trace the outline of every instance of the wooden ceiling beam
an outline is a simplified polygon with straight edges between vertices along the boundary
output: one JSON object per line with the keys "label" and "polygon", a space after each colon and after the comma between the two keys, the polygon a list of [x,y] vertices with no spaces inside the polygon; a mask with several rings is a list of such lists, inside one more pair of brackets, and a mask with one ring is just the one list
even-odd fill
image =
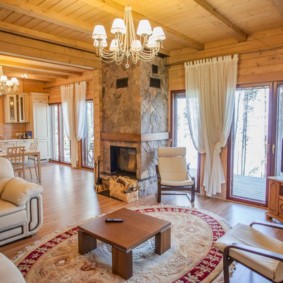
{"label": "wooden ceiling beam", "polygon": [[1,30],[4,31],[16,34],[25,36],[31,38],[62,45],[74,48],[76,49],[83,50],[95,53],[96,51],[95,47],[91,44],[89,44],[82,42],[77,41],[66,38],[60,37],[53,35],[26,28],[16,25],[12,24],[2,21],[0,21]]}
{"label": "wooden ceiling beam", "polygon": [[23,78],[21,77],[22,73],[9,72],[5,72],[5,75],[8,77],[17,77],[18,79],[27,80],[36,80],[41,81],[52,82],[56,80],[56,78],[46,76],[42,75],[28,75],[28,78]]}
{"label": "wooden ceiling beam", "polygon": [[35,5],[30,4],[30,3],[25,1],[24,4],[19,5],[19,0],[0,0],[0,7],[13,11],[27,15],[39,19],[52,23],[81,32],[83,32],[91,35],[93,29],[92,25],[87,24],[84,22],[75,20],[71,18],[58,13],[55,13],[50,10],[41,8]]}
{"label": "wooden ceiling beam", "polygon": [[65,69],[51,68],[49,68],[43,65],[41,66],[34,65],[21,63],[19,62],[13,62],[5,60],[1,60],[1,57],[0,60],[0,64],[1,66],[12,67],[15,69],[21,69],[27,71],[38,72],[43,72],[48,74],[59,75],[67,76],[74,75],[82,75],[83,72],[75,71],[69,71]]}
{"label": "wooden ceiling beam", "polygon": [[281,16],[282,18],[283,16],[283,1],[281,0],[271,0],[273,4],[277,9]]}
{"label": "wooden ceiling beam", "polygon": [[8,73],[12,73],[16,74],[17,73],[22,75],[23,74],[39,76],[43,76],[53,78],[67,78],[72,75],[64,74],[62,74],[48,73],[43,70],[29,70],[23,69],[25,70],[20,70],[17,68],[4,66],[3,71],[5,74]]}
{"label": "wooden ceiling beam", "polygon": [[212,6],[206,1],[204,0],[192,0],[195,2],[208,12],[219,20],[231,30],[232,30],[233,35],[239,42],[246,41],[246,40],[248,36],[247,34],[235,25],[233,23],[220,13]]}
{"label": "wooden ceiling beam", "polygon": [[[204,46],[203,43],[197,41],[189,37],[188,37],[181,33],[163,24],[158,22],[154,19],[149,17],[148,15],[144,15],[136,11],[132,10],[132,14],[134,19],[139,20],[147,18],[153,25],[162,27],[165,33],[170,34],[170,38],[175,41],[181,43],[185,45],[193,48],[197,50],[203,50]],[[91,6],[95,8],[98,8],[104,11],[112,14],[116,16],[121,16],[124,14],[124,10],[125,6],[115,1],[111,0],[82,0],[82,1]]]}
{"label": "wooden ceiling beam", "polygon": [[53,44],[47,42],[43,42],[28,38],[23,37],[16,35],[3,32],[0,32],[1,44],[0,54],[19,57],[24,58],[32,59],[45,62],[58,63],[62,65],[73,66],[81,68],[90,70],[102,67],[101,66],[101,63],[94,54],[87,52]]}

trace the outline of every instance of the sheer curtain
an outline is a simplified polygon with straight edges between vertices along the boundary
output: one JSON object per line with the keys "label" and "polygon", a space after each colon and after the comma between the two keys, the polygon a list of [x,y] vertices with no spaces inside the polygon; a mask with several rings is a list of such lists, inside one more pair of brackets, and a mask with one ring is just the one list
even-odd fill
{"label": "sheer curtain", "polygon": [[220,157],[221,148],[225,146],[230,132],[232,122],[234,107],[234,96],[236,88],[238,55],[234,55],[207,59],[185,63],[186,92],[188,115],[188,123],[194,146],[200,153],[205,154],[204,175],[203,185],[207,196],[211,196],[221,192],[221,184],[225,183],[225,179]]}
{"label": "sheer curtain", "polygon": [[62,111],[64,124],[64,130],[67,136],[71,143],[71,165],[74,169],[77,167],[78,157],[78,141],[82,139],[84,134],[85,116],[85,110],[86,86],[86,82],[75,83],[75,96],[74,93],[74,85],[72,84],[68,85],[64,85],[60,87],[61,93],[62,107]]}
{"label": "sheer curtain", "polygon": [[86,83],[84,80],[83,82],[75,84],[75,95],[74,99],[75,111],[75,123],[74,127],[75,133],[75,138],[76,138],[72,148],[72,152],[74,155],[74,160],[75,158],[77,164],[78,160],[78,142],[83,138],[85,133],[86,109]]}

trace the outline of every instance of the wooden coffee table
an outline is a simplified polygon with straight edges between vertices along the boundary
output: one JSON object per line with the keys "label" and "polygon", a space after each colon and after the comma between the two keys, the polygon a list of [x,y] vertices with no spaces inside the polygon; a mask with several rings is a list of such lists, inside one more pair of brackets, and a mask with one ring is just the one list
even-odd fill
{"label": "wooden coffee table", "polygon": [[[83,224],[78,227],[78,248],[80,254],[84,254],[96,248],[97,246],[97,239],[102,241],[112,246],[112,272],[119,275],[128,280],[133,274],[132,250],[136,247],[152,237],[155,236],[155,252],[160,255],[169,249],[171,244],[171,223],[167,221],[163,220],[124,208],[102,216]],[[106,223],[105,218],[121,218],[125,221],[121,223]]]}

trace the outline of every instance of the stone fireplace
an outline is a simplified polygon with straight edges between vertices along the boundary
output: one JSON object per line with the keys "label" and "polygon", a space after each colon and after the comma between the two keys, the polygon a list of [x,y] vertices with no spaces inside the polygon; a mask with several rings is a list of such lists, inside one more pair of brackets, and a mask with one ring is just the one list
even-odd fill
{"label": "stone fireplace", "polygon": [[[103,64],[102,71],[102,130],[101,137],[102,173],[110,174],[131,173],[139,182],[141,195],[145,195],[155,193],[157,189],[155,167],[157,160],[156,149],[160,146],[166,146],[168,141],[168,71],[166,65],[166,58],[156,57],[153,62],[141,62],[126,69],[122,66],[114,64]],[[116,164],[111,163],[115,159]]]}

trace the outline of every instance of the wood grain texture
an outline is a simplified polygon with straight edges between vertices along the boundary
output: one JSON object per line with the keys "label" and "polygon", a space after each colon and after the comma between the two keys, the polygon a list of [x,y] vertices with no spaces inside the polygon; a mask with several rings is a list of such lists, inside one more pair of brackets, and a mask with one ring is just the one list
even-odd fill
{"label": "wood grain texture", "polygon": [[[19,252],[24,250],[26,246],[30,245],[49,234],[72,225],[76,225],[81,221],[125,207],[132,207],[157,205],[156,196],[152,195],[143,198],[133,203],[129,204],[96,194],[94,187],[94,174],[89,171],[72,169],[67,166],[47,163],[42,166],[42,184],[44,188],[43,199],[44,220],[42,228],[33,236],[0,247],[0,251],[10,258],[13,258]],[[260,221],[266,221],[265,216],[266,210],[261,208],[213,198],[202,197],[197,195],[194,206],[195,208],[208,210],[222,217],[232,226],[239,222],[248,224],[255,220]],[[252,283],[260,282],[266,283],[262,278],[250,273],[240,265],[232,279],[231,283],[242,282],[243,278]],[[174,196],[163,196],[162,203],[169,205],[192,207],[186,196]],[[273,236],[283,240],[283,233],[265,227],[261,227],[262,230]]]}

